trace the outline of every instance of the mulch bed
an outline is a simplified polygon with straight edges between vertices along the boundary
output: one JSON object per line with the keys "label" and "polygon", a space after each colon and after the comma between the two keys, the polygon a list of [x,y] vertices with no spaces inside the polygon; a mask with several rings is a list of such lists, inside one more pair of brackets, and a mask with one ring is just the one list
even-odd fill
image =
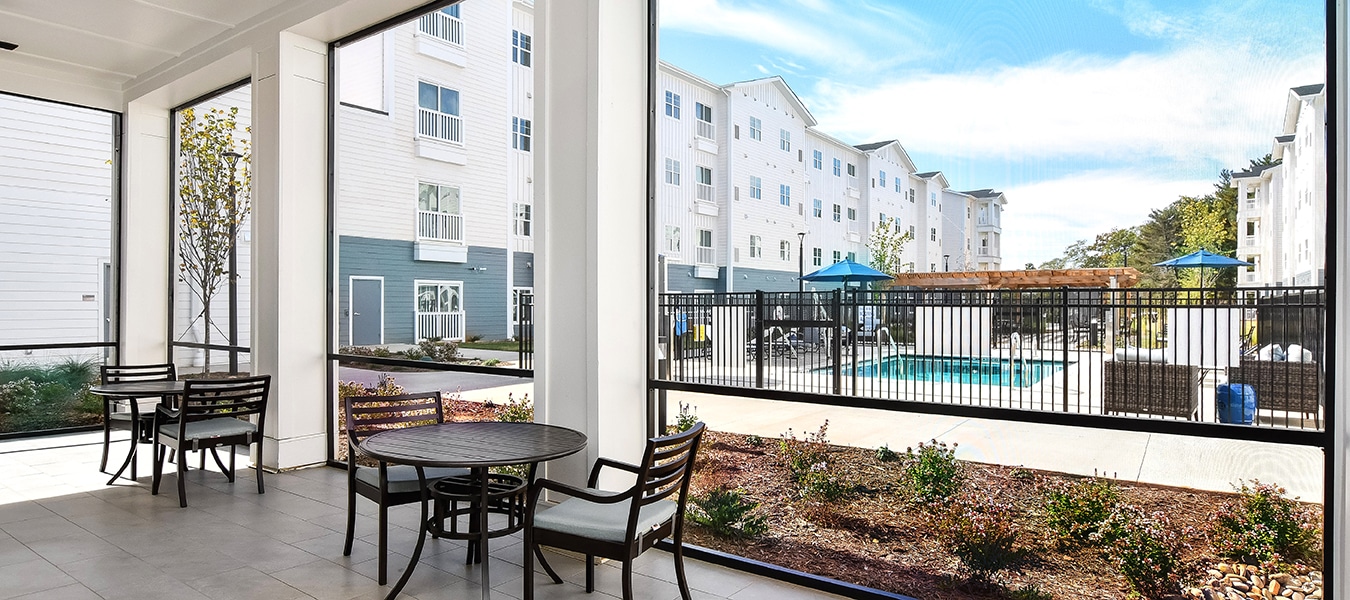
{"label": "mulch bed", "polygon": [[[982,589],[966,582],[959,561],[946,550],[936,530],[932,513],[910,501],[904,488],[903,461],[881,462],[870,449],[832,446],[835,462],[858,491],[833,504],[801,500],[777,454],[778,439],[765,438],[755,447],[742,435],[709,431],[701,447],[692,492],[695,498],[719,487],[739,488],[746,497],[760,504],[758,511],[769,516],[770,532],[758,540],[724,539],[693,523],[685,535],[686,542],[805,572],[927,600],[1006,598],[1009,590],[1031,585],[1056,598],[1127,599],[1129,586],[1096,548],[1061,548],[1053,531],[1044,523],[1043,490],[1047,483],[1081,478],[1060,473],[966,462],[966,487],[1015,506],[1022,545],[1032,556],[1016,571],[999,578],[1005,589]],[[1124,501],[1150,511],[1167,511],[1176,527],[1193,526],[1198,533],[1184,559],[1197,581],[1214,558],[1203,553],[1210,547],[1208,519],[1234,495],[1120,481],[1116,485]]]}

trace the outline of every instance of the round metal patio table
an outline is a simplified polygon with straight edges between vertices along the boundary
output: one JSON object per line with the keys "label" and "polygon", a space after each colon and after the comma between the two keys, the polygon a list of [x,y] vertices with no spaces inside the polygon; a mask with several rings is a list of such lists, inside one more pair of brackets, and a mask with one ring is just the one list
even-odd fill
{"label": "round metal patio table", "polygon": [[[430,496],[424,469],[434,467],[470,468],[476,481],[484,482],[489,468],[519,464],[534,464],[571,455],[585,448],[588,439],[582,433],[562,427],[532,423],[494,422],[453,422],[392,430],[371,435],[359,444],[359,449],[365,456],[385,463],[415,466],[423,496],[418,540],[407,568],[386,598],[392,600],[405,586],[419,560],[428,531],[429,520],[428,507]],[[490,598],[488,547],[489,532],[488,521],[488,486],[480,485],[477,515],[478,555],[486,558],[481,561],[482,596],[486,600]]]}
{"label": "round metal patio table", "polygon": [[[132,409],[132,444],[127,457],[119,469],[115,472],[106,484],[112,485],[130,465],[132,469],[131,479],[135,479],[134,463],[140,443],[149,443],[153,437],[153,432],[145,431],[141,422],[146,416],[141,410],[141,402],[148,398],[167,398],[181,396],[185,388],[185,382],[181,380],[155,380],[153,381],[137,381],[94,385],[90,387],[90,393],[101,396],[106,404],[127,399]],[[152,406],[149,416],[154,415]]]}

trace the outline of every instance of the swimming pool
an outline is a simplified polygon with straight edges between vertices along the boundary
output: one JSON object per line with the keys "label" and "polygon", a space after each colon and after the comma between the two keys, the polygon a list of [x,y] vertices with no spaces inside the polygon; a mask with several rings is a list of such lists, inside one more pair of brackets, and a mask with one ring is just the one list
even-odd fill
{"label": "swimming pool", "polygon": [[876,377],[900,380],[962,383],[1016,387],[1028,387],[1064,369],[1063,361],[996,358],[949,357],[918,355],[903,355],[883,358],[880,364],[870,360],[858,363],[857,374],[861,377]]}

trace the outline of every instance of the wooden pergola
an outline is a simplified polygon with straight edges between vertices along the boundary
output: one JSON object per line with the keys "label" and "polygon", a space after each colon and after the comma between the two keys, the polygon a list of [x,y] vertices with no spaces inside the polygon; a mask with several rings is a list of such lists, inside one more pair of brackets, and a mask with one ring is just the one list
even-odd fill
{"label": "wooden pergola", "polygon": [[895,275],[891,286],[909,286],[922,288],[971,289],[1014,289],[1070,287],[1075,288],[1131,288],[1139,282],[1140,274],[1134,267],[1117,267],[1116,268],[1052,269],[946,272],[904,273]]}

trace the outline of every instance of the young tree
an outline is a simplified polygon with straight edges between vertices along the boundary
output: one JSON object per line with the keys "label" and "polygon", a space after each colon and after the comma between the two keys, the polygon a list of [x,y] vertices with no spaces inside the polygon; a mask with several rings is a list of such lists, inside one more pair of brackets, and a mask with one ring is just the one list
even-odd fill
{"label": "young tree", "polygon": [[904,269],[913,270],[913,262],[902,263],[904,245],[911,241],[913,236],[907,231],[900,232],[894,218],[889,218],[877,226],[872,232],[867,243],[870,259],[870,266],[884,273],[892,275],[900,273]]}
{"label": "young tree", "polygon": [[[239,228],[250,212],[250,147],[247,128],[237,126],[238,107],[227,108],[200,111],[190,108],[180,112],[182,120],[179,127],[178,230],[179,277],[201,303],[203,310],[192,319],[203,319],[204,343],[210,344],[214,326],[211,311],[212,301],[223,285],[237,275],[229,270],[231,256],[235,253]],[[210,351],[205,349],[205,371],[210,372]]]}

